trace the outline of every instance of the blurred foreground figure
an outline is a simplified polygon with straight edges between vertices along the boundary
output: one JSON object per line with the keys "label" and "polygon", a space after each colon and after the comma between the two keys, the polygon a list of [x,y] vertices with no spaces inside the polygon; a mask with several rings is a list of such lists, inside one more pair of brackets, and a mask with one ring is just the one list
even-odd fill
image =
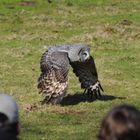
{"label": "blurred foreground figure", "polygon": [[15,101],[9,96],[5,94],[0,93],[0,140],[18,140],[17,135],[18,137],[19,131],[19,118],[18,107]]}
{"label": "blurred foreground figure", "polygon": [[135,107],[128,105],[124,105],[126,104],[122,105],[121,105],[114,108],[109,112],[103,120],[102,123],[100,131],[98,136],[98,140],[140,140],[140,111],[135,108]]}

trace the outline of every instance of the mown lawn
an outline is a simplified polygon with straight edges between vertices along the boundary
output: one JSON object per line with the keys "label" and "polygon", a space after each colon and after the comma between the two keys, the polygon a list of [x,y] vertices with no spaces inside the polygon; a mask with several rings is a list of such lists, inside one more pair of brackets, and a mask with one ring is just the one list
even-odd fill
{"label": "mown lawn", "polygon": [[[0,91],[13,95],[19,105],[22,129],[20,137],[23,140],[95,140],[99,129],[101,120],[108,110],[114,106],[123,103],[128,103],[134,105],[140,109],[140,102],[139,98],[140,92],[140,0],[68,0],[55,0],[51,3],[48,3],[47,0],[8,0],[10,1],[1,0],[0,3]],[[41,106],[39,102],[43,99],[38,93],[36,86],[37,86],[37,80],[40,73],[39,67],[39,63],[42,53],[46,50],[45,45],[61,44],[65,44],[68,43],[85,43],[90,45],[91,53],[94,57],[100,80],[104,89],[103,97],[99,100],[91,102],[85,101],[78,80],[70,69],[69,88],[68,94],[65,98],[62,105],[54,106],[45,105]]]}

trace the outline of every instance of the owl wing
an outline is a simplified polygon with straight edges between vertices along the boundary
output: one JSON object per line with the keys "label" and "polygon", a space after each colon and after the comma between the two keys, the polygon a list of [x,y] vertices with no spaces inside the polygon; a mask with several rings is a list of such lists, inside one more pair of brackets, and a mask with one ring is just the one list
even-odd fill
{"label": "owl wing", "polygon": [[77,77],[78,77],[81,84],[81,88],[85,89],[85,93],[87,89],[87,93],[92,94],[93,96],[93,94],[97,97],[98,95],[101,96],[100,92],[100,88],[103,92],[103,90],[100,83],[98,79],[98,76],[96,68],[93,57],[91,55],[90,58],[84,62],[79,62],[79,61],[71,63],[70,63],[73,69],[73,71]]}
{"label": "owl wing", "polygon": [[67,87],[68,75],[68,70],[69,60],[66,52],[60,52],[56,51],[52,52],[47,51],[42,55],[40,63],[41,74],[38,80],[38,89],[40,90],[39,93],[46,95],[44,102],[48,103],[52,103],[54,104],[58,103],[62,100],[63,96],[66,92]]}
{"label": "owl wing", "polygon": [[42,55],[40,63],[40,68],[42,73],[46,73],[46,74],[53,70],[57,72],[59,71],[61,74],[61,76],[56,75],[58,76],[58,80],[60,80],[65,81],[67,78],[68,73],[68,69],[69,61],[67,53],[63,52],[57,52],[59,51],[53,52],[51,52],[51,53],[47,51]]}

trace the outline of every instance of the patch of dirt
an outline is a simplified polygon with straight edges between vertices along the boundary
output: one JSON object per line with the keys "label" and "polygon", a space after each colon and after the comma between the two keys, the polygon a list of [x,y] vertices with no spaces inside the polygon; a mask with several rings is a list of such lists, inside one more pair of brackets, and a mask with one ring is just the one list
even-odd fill
{"label": "patch of dirt", "polygon": [[40,107],[35,104],[28,104],[24,106],[23,109],[27,112],[35,111],[39,109],[39,108]]}

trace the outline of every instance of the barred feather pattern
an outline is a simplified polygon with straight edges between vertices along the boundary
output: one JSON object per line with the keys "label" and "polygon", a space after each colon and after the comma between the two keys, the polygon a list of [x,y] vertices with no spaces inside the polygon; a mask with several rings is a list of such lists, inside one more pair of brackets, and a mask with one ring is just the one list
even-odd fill
{"label": "barred feather pattern", "polygon": [[60,52],[52,52],[50,53],[46,51],[42,56],[40,64],[41,72],[42,72],[38,80],[38,85],[39,93],[40,93],[45,96],[45,98],[43,102],[44,103],[58,104],[62,100],[65,95],[67,91],[68,83],[68,67],[69,61],[66,53]]}

